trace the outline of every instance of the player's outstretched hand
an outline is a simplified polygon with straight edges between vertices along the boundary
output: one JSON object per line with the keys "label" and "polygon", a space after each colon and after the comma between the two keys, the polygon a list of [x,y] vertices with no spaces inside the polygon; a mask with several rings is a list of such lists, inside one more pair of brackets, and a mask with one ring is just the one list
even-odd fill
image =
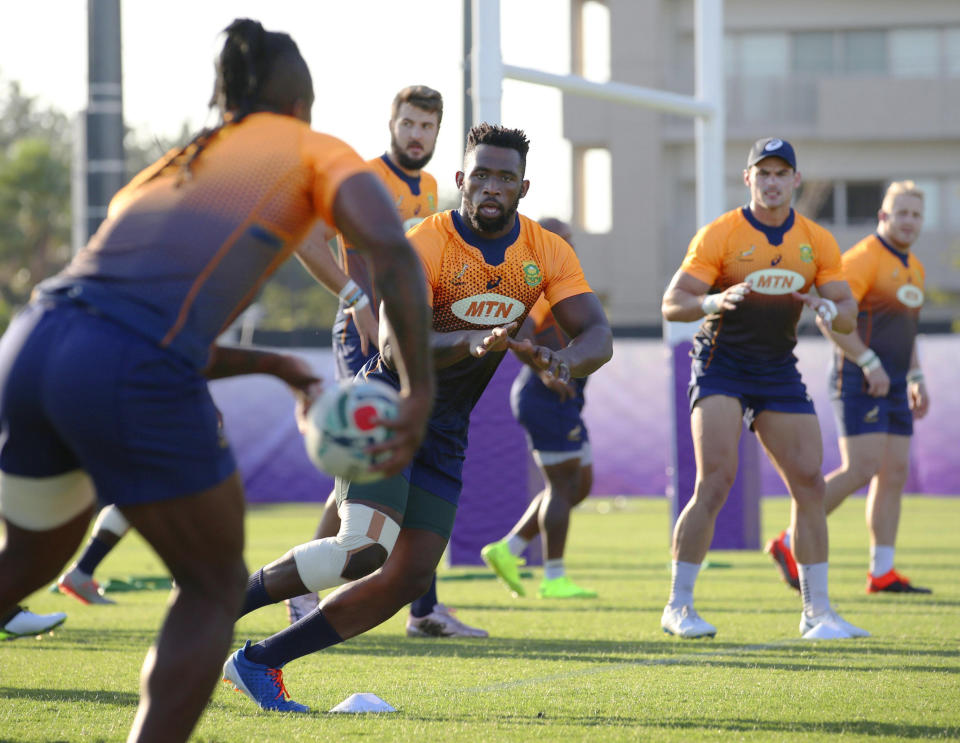
{"label": "player's outstretched hand", "polygon": [[512,340],[509,335],[517,326],[517,322],[512,322],[505,325],[492,328],[488,330],[473,331],[469,340],[470,354],[477,358],[481,358],[491,351],[502,351],[508,349],[508,343]]}
{"label": "player's outstretched hand", "polygon": [[372,471],[383,472],[385,477],[390,477],[400,473],[410,462],[422,444],[433,403],[433,394],[401,394],[397,417],[391,420],[379,419],[375,422],[393,430],[393,436],[381,443],[368,447],[367,452],[373,454],[389,452],[389,456],[373,468]]}
{"label": "player's outstretched hand", "polygon": [[554,388],[546,380],[551,379],[563,384],[568,384],[571,376],[570,368],[558,353],[547,347],[535,345],[528,338],[521,341],[510,339],[508,344],[510,349],[516,354],[521,361],[539,371],[541,379],[549,387]]}
{"label": "player's outstretched hand", "polygon": [[833,320],[837,317],[838,309],[835,303],[831,300],[824,297],[814,296],[807,293],[792,292],[791,296],[800,301],[817,313],[818,320],[822,321],[821,325],[828,327],[832,325]]}
{"label": "player's outstretched hand", "polygon": [[745,281],[729,287],[722,292],[714,294],[708,294],[700,305],[706,316],[716,313],[735,310],[751,291],[751,282]]}
{"label": "player's outstretched hand", "polygon": [[273,374],[285,382],[290,388],[296,400],[296,419],[299,430],[303,433],[305,429],[306,413],[316,399],[323,392],[323,380],[315,374],[310,365],[303,359],[295,355],[279,354],[272,370]]}

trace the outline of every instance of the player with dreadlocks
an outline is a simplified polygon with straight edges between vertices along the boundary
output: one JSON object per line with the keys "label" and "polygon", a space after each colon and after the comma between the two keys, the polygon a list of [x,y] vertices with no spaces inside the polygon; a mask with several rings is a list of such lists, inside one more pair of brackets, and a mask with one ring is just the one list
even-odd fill
{"label": "player with dreadlocks", "polygon": [[39,285],[31,302],[12,322],[0,345],[0,507],[6,539],[0,552],[0,615],[55,577],[83,539],[94,507],[94,487],[101,501],[115,504],[164,561],[175,581],[168,614],[142,669],[141,698],[129,741],[186,741],[206,704],[228,650],[248,573],[243,561],[243,489],[230,448],[218,433],[217,417],[206,379],[253,372],[273,373],[289,384],[305,406],[316,393],[319,380],[300,366],[277,364],[277,355],[218,346],[215,341],[320,218],[341,231],[370,260],[400,354],[401,408],[381,466],[387,476],[397,475],[419,448],[433,401],[433,372],[427,361],[427,305],[422,272],[386,191],[356,152],[340,140],[309,129],[314,94],[309,70],[290,35],[265,31],[258,22],[242,19],[230,24],[218,62],[215,101],[223,120],[142,172],[114,197],[103,225],[64,271]]}

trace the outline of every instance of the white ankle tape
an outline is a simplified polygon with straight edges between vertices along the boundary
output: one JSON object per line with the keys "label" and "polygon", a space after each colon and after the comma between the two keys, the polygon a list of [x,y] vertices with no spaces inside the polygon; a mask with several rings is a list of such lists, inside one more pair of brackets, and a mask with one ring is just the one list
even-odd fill
{"label": "white ankle tape", "polygon": [[306,588],[311,591],[320,591],[346,583],[342,573],[351,554],[371,544],[379,544],[386,550],[387,556],[391,553],[400,531],[400,525],[381,512],[367,506],[346,502],[340,507],[341,527],[337,536],[309,542],[293,548],[293,555],[300,578]]}
{"label": "white ankle tape", "polygon": [[107,531],[121,537],[129,530],[129,523],[116,505],[109,505],[101,510],[95,522],[93,530],[94,534],[102,530]]}

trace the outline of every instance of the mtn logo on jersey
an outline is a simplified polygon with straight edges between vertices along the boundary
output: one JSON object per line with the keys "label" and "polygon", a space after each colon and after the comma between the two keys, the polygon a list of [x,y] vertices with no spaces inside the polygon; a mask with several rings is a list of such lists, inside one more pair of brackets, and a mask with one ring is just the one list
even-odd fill
{"label": "mtn logo on jersey", "polygon": [[506,324],[518,318],[526,311],[526,306],[521,301],[495,293],[482,293],[453,302],[450,307],[452,313],[458,318],[474,325],[485,326],[494,326]]}
{"label": "mtn logo on jersey", "polygon": [[788,269],[768,268],[755,271],[745,276],[745,281],[751,282],[752,290],[761,294],[774,295],[788,294],[794,291],[801,291],[805,283],[805,278],[801,274]]}
{"label": "mtn logo on jersey", "polygon": [[905,284],[900,286],[896,293],[897,299],[906,306],[913,309],[921,307],[924,301],[924,292],[917,286],[910,284]]}

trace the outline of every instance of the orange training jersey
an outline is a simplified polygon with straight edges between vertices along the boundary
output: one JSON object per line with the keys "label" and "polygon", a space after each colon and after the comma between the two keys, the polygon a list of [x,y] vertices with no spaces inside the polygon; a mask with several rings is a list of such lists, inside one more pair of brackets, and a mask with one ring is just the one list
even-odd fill
{"label": "orange training jersey", "polygon": [[843,279],[839,247],[831,233],[793,210],[782,226],[775,228],[764,226],[753,216],[747,206],[726,213],[697,232],[691,242],[680,270],[707,283],[713,292],[720,292],[735,284],[750,280],[753,289],[736,309],[706,317],[696,336],[694,354],[708,365],[714,354],[719,353],[745,366],[762,371],[765,364],[790,361],[796,341],[796,330],[803,304],[791,296],[791,292],[807,292],[812,285],[818,286]]}
{"label": "orange training jersey", "polygon": [[[433,328],[436,332],[488,329],[515,321],[519,327],[542,294],[551,306],[566,298],[591,291],[574,251],[564,240],[519,214],[512,232],[502,238],[490,240],[480,238],[465,225],[457,211],[447,211],[432,216],[417,225],[408,235],[422,261],[427,280],[428,298],[432,306]],[[471,356],[437,372],[437,396],[430,426],[435,435],[462,451],[465,446],[469,415],[503,356],[503,351],[476,358]]]}
{"label": "orange training jersey", "polygon": [[[909,369],[917,331],[920,310],[924,301],[925,271],[919,259],[911,252],[899,252],[876,233],[863,239],[843,254],[842,264],[845,277],[859,306],[858,333],[865,344],[876,352],[892,382],[903,381]],[[863,375],[853,362],[845,360],[858,378]],[[835,362],[844,357],[839,350]]]}
{"label": "orange training jersey", "polygon": [[[386,154],[371,160],[367,163],[382,180],[390,194],[405,231],[407,231],[425,218],[436,213],[438,201],[436,179],[429,173],[421,171],[419,176],[411,177],[395,166]],[[358,259],[355,250],[341,239],[340,244],[341,263],[345,272],[349,273],[349,261]],[[362,290],[369,296],[373,298],[372,287],[360,285]],[[374,312],[378,311],[375,300]]]}
{"label": "orange training jersey", "polygon": [[165,166],[166,157],[140,174],[111,201],[108,217],[88,244],[61,273],[38,287],[39,293],[64,296],[86,305],[175,351],[197,366],[204,367],[213,341],[248,304],[265,281],[290,254],[318,217],[332,224],[332,205],[342,181],[368,168],[352,148],[340,140],[311,130],[308,125],[294,117],[258,112],[215,132],[187,172],[180,167],[180,158]]}

